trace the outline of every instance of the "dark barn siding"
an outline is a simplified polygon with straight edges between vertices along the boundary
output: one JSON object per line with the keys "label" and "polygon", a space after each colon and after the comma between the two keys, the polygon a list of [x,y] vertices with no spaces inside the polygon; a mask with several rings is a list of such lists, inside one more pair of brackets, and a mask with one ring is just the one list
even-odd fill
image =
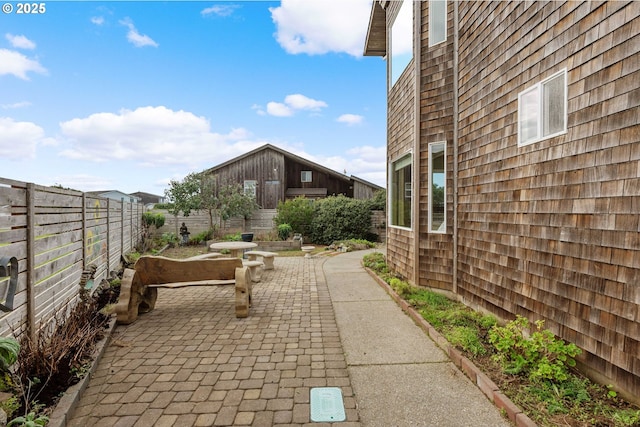
{"label": "dark barn siding", "polygon": [[[256,180],[258,184],[256,195],[256,201],[262,208],[271,209],[275,208],[273,198],[269,196],[270,191],[273,191],[274,181],[285,182],[285,158],[281,153],[271,150],[261,150],[249,156],[240,159],[218,169],[213,173],[217,176],[220,183],[236,183],[243,184],[245,180]],[[284,200],[285,185],[281,184],[278,189],[275,190],[278,196],[278,200]],[[267,181],[270,181],[269,185],[270,189],[267,190]]]}
{"label": "dark barn siding", "polygon": [[[308,165],[290,161],[287,164],[287,179],[286,177],[287,188],[327,188],[327,196],[338,195],[342,194],[348,197],[353,197],[353,190],[347,177],[343,179],[339,179],[335,176]],[[312,182],[301,182],[301,171],[312,171]]]}
{"label": "dark barn siding", "polygon": [[[640,234],[639,230],[640,196],[640,91],[637,86],[640,79],[640,2],[459,2],[460,16],[459,263],[458,293],[471,305],[484,307],[508,319],[519,313],[532,320],[543,319],[553,332],[583,348],[582,362],[636,396],[640,396]],[[517,146],[517,93],[566,67],[568,71],[568,134],[522,147]]]}

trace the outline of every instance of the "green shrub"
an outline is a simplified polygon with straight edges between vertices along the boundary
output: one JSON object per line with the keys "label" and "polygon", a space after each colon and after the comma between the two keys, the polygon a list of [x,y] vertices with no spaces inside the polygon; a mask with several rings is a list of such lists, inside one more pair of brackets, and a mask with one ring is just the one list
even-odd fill
{"label": "green shrub", "polygon": [[274,220],[276,225],[287,224],[291,226],[293,233],[299,233],[303,235],[308,235],[314,218],[314,204],[313,200],[302,197],[296,197],[295,199],[284,201],[286,202],[279,201],[277,208],[277,214]]}
{"label": "green shrub", "polygon": [[293,230],[291,226],[292,225],[290,225],[286,223],[282,223],[284,224],[279,224],[277,227],[278,232],[278,236],[281,240],[285,241],[288,239],[291,234]]}
{"label": "green shrub", "polygon": [[315,210],[310,235],[312,242],[319,244],[328,245],[335,241],[355,239],[367,239],[371,225],[371,212],[368,201],[349,198],[341,195],[339,196],[333,196],[319,200],[314,203]]}
{"label": "green shrub", "polygon": [[149,227],[152,225],[157,229],[161,228],[165,222],[165,217],[162,213],[144,212],[142,218],[143,224]]}
{"label": "green shrub", "polygon": [[386,210],[386,189],[382,189],[375,192],[373,198],[368,201],[371,210]]}
{"label": "green shrub", "polygon": [[162,234],[161,239],[163,245],[177,246],[179,244],[179,240],[175,233],[171,232],[167,232]]}
{"label": "green shrub", "polygon": [[507,373],[524,375],[533,381],[549,380],[557,382],[566,381],[569,377],[568,367],[574,367],[576,362],[573,358],[582,351],[573,343],[567,344],[563,341],[555,337],[551,331],[543,329],[544,321],[540,320],[535,322],[536,330],[529,337],[525,337],[525,332],[528,328],[529,324],[528,320],[520,315],[514,320],[507,323],[504,327],[494,326],[489,332],[489,340],[498,352],[493,358],[500,364]]}
{"label": "green shrub", "polygon": [[195,244],[202,244],[202,243],[212,239],[212,238],[214,231],[210,229],[202,232],[198,233],[189,239],[190,243]]}

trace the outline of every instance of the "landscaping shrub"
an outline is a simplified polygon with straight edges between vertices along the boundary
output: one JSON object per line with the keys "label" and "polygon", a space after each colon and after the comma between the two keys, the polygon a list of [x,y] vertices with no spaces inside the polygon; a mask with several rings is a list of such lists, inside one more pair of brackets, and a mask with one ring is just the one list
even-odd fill
{"label": "landscaping shrub", "polygon": [[290,225],[293,233],[299,233],[305,236],[309,235],[310,228],[314,218],[314,202],[311,200],[304,197],[296,197],[295,199],[284,201],[286,202],[279,201],[277,208],[277,214],[274,220],[276,225],[286,224]]}
{"label": "landscaping shrub", "polygon": [[286,241],[289,237],[293,231],[291,226],[287,223],[282,223],[284,224],[279,224],[277,227],[278,232],[278,236],[282,241]]}
{"label": "landscaping shrub", "polygon": [[369,236],[371,225],[371,213],[369,201],[349,198],[341,195],[328,197],[314,202],[314,213],[310,236],[312,242],[319,244],[328,245],[335,241],[354,239],[365,239]]}

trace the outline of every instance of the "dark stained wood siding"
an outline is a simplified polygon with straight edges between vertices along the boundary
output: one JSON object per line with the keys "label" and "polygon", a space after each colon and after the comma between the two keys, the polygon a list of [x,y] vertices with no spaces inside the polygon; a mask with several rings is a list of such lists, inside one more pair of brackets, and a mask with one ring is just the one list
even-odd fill
{"label": "dark stained wood siding", "polygon": [[[333,175],[308,165],[291,161],[287,161],[286,176],[286,180],[287,188],[327,188],[327,196],[338,195],[342,194],[348,197],[353,197],[353,191],[348,177],[341,179]],[[301,171],[312,171],[312,181],[303,183],[301,180]]]}
{"label": "dark stained wood siding", "polygon": [[[580,361],[627,392],[640,397],[640,124],[640,50],[640,2],[460,2],[459,233],[458,291],[468,304],[482,307],[508,319],[520,314],[532,320],[542,319],[555,334],[580,346],[584,351]],[[524,147],[517,146],[517,94],[564,68],[568,70],[568,133]]]}
{"label": "dark stained wood siding", "polygon": [[[408,153],[412,152],[415,135],[414,129],[416,117],[415,106],[415,62],[413,58],[388,94],[388,146],[387,159],[389,164]],[[396,272],[411,281],[415,281],[413,266],[416,261],[413,250],[414,244],[414,231],[391,226],[389,221],[388,233],[387,262]],[[387,24],[389,29],[398,12],[401,2],[390,2],[387,8]],[[417,220],[413,218],[415,230]],[[415,166],[415,152],[414,154],[414,168]]]}
{"label": "dark stained wood siding", "polygon": [[274,182],[278,181],[282,185],[277,186],[278,200],[284,200],[285,189],[285,158],[281,153],[271,150],[262,150],[251,155],[237,160],[213,172],[217,176],[220,183],[238,183],[242,185],[245,180],[257,180],[256,201],[262,207],[268,209],[274,208],[272,199],[268,197],[267,183],[270,187],[269,191],[273,191],[274,186]]}
{"label": "dark stained wood siding", "polygon": [[[448,290],[452,290],[453,278],[453,172],[453,36],[453,5],[448,1],[448,40],[429,48],[428,31],[428,2],[421,2],[421,15],[420,106],[420,151],[419,192],[420,215],[419,224],[419,279],[415,284]],[[446,207],[446,234],[428,232],[429,196],[429,168],[428,145],[435,142],[446,142],[447,159],[446,164]]]}

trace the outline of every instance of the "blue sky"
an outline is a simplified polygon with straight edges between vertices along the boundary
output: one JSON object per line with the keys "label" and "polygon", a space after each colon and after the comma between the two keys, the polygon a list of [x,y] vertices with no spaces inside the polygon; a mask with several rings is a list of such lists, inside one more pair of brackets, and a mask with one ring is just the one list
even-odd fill
{"label": "blue sky", "polygon": [[385,186],[386,98],[386,63],[380,57],[362,57],[371,0],[286,0],[279,2],[243,1],[206,2],[48,1],[43,14],[0,13],[0,173],[2,177],[45,185],[58,185],[84,191],[117,189],[126,192],[143,191],[162,195],[170,179],[181,179],[188,173],[203,170],[269,143],[335,170]]}

